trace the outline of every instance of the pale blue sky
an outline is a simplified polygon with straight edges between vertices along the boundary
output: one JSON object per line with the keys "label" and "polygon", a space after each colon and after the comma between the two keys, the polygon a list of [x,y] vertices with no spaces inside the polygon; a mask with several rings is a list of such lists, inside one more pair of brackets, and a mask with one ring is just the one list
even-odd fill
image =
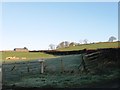
{"label": "pale blue sky", "polygon": [[4,2],[119,2],[119,0],[1,0]]}
{"label": "pale blue sky", "polygon": [[46,3],[38,2],[26,2],[28,3],[23,2],[15,3],[10,2],[8,3],[3,3],[2,6],[2,45],[1,50],[7,50],[7,49],[11,50],[15,48],[27,47],[28,49],[33,50],[48,49],[49,44],[53,44],[57,45],[58,44],[62,41],[73,41],[78,42],[81,40],[87,39],[91,42],[100,42],[108,41],[109,37],[112,36],[118,37],[118,3],[116,2],[102,2],[104,3],[96,2],[89,2],[81,3],[83,2],[70,3],[68,2],[60,3],[50,2],[52,3],[44,2]]}

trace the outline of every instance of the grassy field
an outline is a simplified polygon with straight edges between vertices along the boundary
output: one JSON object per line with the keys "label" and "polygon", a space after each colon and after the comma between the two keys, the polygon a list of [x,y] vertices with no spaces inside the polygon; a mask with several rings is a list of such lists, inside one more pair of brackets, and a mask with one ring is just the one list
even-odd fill
{"label": "grassy field", "polygon": [[[117,66],[116,64],[107,62],[106,63],[102,62],[101,63],[101,65],[99,61],[98,67],[93,67],[93,69],[88,73],[81,72],[78,68],[81,62],[81,55],[69,55],[65,56],[61,56],[63,57],[45,59],[45,63],[44,64],[46,67],[44,74],[40,74],[40,63],[39,65],[38,61],[31,61],[31,65],[29,60],[29,64],[28,65],[28,61],[24,62],[25,63],[23,64],[16,64],[16,68],[15,69],[11,71],[12,68],[14,67],[15,63],[7,64],[3,64],[3,83],[4,87],[14,86],[15,87],[32,87],[49,88],[82,88],[91,87],[95,87],[96,84],[100,85],[102,82],[102,84],[105,84],[105,82],[108,82],[112,80],[119,79],[120,71],[116,66]],[[27,72],[27,68],[25,68],[29,65],[30,71],[31,72]],[[106,59],[105,59],[101,61],[107,61]],[[61,71],[64,71],[62,74]],[[62,59],[62,63],[61,65],[61,61]],[[118,87],[118,84],[117,86],[114,87]],[[22,63],[24,63],[23,62],[19,62]],[[32,64],[33,62],[35,63],[33,64]],[[107,86],[110,87],[112,86]],[[101,85],[103,86],[105,85]],[[109,68],[108,66],[109,65]],[[32,69],[33,68],[35,69]]]}
{"label": "grassy field", "polygon": [[[13,56],[21,58],[24,57],[27,59],[25,60],[32,60],[42,58],[51,58],[55,57],[55,56],[43,53],[39,52],[21,52],[7,51],[2,51],[4,52],[0,52],[0,60],[4,60],[7,58],[5,57],[15,57]],[[87,49],[91,49],[106,48],[118,48],[118,46],[120,43],[120,41],[118,45],[118,42],[100,42],[102,43],[89,44],[85,44],[77,46],[73,46],[65,48],[58,49],[56,50],[65,51],[80,50]],[[10,60],[6,60],[7,61],[12,61]]]}
{"label": "grassy field", "polygon": [[[0,59],[7,62],[11,61],[10,62],[13,62],[17,60],[6,60],[6,57],[14,57],[15,56],[15,57],[19,57],[20,58],[20,62],[22,57],[25,57],[26,59],[25,60],[35,60],[35,59],[40,59],[40,58],[52,58],[56,56],[50,55],[49,54],[46,54],[41,52],[14,52],[14,51],[3,51],[3,52],[1,52],[1,55],[0,55],[2,59]],[[18,59],[17,61],[19,61]],[[24,60],[23,61],[24,61]]]}
{"label": "grassy field", "polygon": [[[42,74],[38,75],[38,74],[36,75],[23,77],[21,80],[22,81],[16,82],[10,81],[12,82],[8,84],[8,86],[12,86],[14,85],[16,87],[29,87],[33,86],[31,87],[46,88],[85,88],[90,87],[88,88],[92,87],[93,88],[97,85],[95,84],[99,85],[96,87],[101,87],[105,86],[106,82],[107,82],[108,85],[108,81],[111,81],[115,79],[120,79],[118,76],[120,75],[116,69],[114,72],[113,70],[110,74],[96,75],[92,75],[86,74],[88,75],[82,74],[44,74],[40,75]],[[108,88],[109,88],[113,87],[114,84],[112,82],[112,85],[107,87]],[[119,85],[117,82],[117,84],[116,84],[118,88]],[[103,85],[100,84],[102,83]],[[115,87],[113,88],[116,88],[116,86]]]}
{"label": "grassy field", "polygon": [[[69,74],[71,78],[71,72],[73,71],[77,73],[79,71],[78,67],[80,63],[80,55],[69,55],[67,56],[60,57],[56,58],[53,58],[45,59],[44,66],[46,67],[44,71],[45,74],[40,74],[40,63],[36,60],[32,61],[34,60],[28,62],[28,61],[13,63],[9,63],[3,64],[3,85],[7,85],[7,86],[15,84],[15,85],[20,86],[21,86],[21,83],[26,83],[26,80],[28,80],[27,86],[31,85],[33,83],[35,83],[32,87],[36,86],[37,84],[33,81],[36,80],[35,75],[37,78],[41,77],[45,77],[46,81],[45,80],[46,84],[52,83],[51,84],[53,83],[50,82],[52,78],[55,79],[56,82],[58,78],[60,79],[61,77],[61,81],[65,77],[67,77],[63,75],[66,74]],[[31,84],[30,84],[29,80],[31,77],[31,80],[33,80]],[[39,84],[45,82],[44,81],[44,79],[43,82],[39,81]],[[29,73],[28,71],[28,67],[30,68]],[[44,84],[40,85],[38,86],[44,86]],[[14,70],[12,70],[14,66],[15,66]],[[65,74],[62,74],[60,73],[62,72]],[[26,76],[29,77],[29,78],[26,78]],[[61,65],[61,61],[62,59],[62,63]],[[43,78],[39,79],[40,80],[42,80],[42,79]],[[51,81],[54,82],[54,80]],[[65,72],[63,72],[64,70]],[[62,75],[62,77],[60,76]],[[49,80],[48,78],[49,76]],[[20,64],[17,64],[18,63]]]}
{"label": "grassy field", "polygon": [[[22,62],[24,61],[13,63],[7,63],[3,64],[3,78],[5,78],[4,81],[10,80],[12,77],[12,80],[15,79],[14,76],[18,77],[17,78],[17,79],[22,78],[18,76],[22,76],[20,75],[25,76],[27,74],[29,75],[40,74],[40,70],[41,64],[37,61],[39,60],[33,60],[35,61],[31,60],[33,61],[26,61]],[[46,73],[50,73],[54,74],[59,73],[59,74],[64,71],[66,71],[68,73],[69,70],[69,73],[74,70],[76,72],[80,71],[79,70],[78,67],[80,63],[80,55],[70,55],[68,56],[60,57],[56,58],[44,59],[45,60],[44,65],[45,69],[44,72]],[[28,70],[28,66],[29,68],[29,73]],[[61,65],[61,61],[62,59],[62,63]]]}
{"label": "grassy field", "polygon": [[[3,86],[6,87],[30,87],[50,88],[78,88],[93,87],[97,87],[96,84],[98,84],[98,87],[101,87],[105,85],[105,83],[110,82],[113,80],[118,80],[120,75],[120,71],[118,67],[117,67],[119,63],[115,62],[113,58],[116,58],[112,56],[110,61],[108,58],[108,56],[103,59],[96,59],[96,63],[93,59],[93,62],[89,63],[90,62],[86,60],[85,63],[89,65],[90,65],[91,68],[87,68],[90,70],[88,72],[84,72],[80,71],[79,67],[81,63],[81,56],[80,54],[76,55],[57,56],[55,56],[43,53],[37,52],[3,52],[1,53],[2,59],[3,61],[4,59],[7,63],[3,63],[2,67],[3,79]],[[75,50],[75,47],[77,51],[78,50],[86,48],[87,49],[94,49],[99,48],[104,46],[104,48],[114,48],[118,47],[118,43],[116,42],[113,42],[109,43],[103,43],[91,44],[91,46],[87,45],[77,46],[69,48],[61,49],[64,50]],[[5,58],[10,56],[21,57],[25,57],[28,59],[24,60],[5,60]],[[41,65],[38,61],[39,58],[43,58],[45,60],[44,65],[44,74],[40,74]],[[113,87],[112,85],[110,86],[107,83],[108,87]],[[114,87],[120,87],[118,85]],[[12,63],[8,63],[9,61]]]}
{"label": "grassy field", "polygon": [[107,48],[116,48],[120,47],[119,44],[120,46],[120,42],[99,42],[101,43],[88,44],[84,44],[77,46],[72,46],[64,48],[58,49],[56,50],[64,51],[68,51],[77,50],[90,49],[94,49]]}

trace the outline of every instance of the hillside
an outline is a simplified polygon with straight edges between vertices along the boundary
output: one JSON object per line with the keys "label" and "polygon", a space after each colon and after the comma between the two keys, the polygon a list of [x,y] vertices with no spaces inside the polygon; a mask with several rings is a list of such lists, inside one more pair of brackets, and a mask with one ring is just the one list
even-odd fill
{"label": "hillside", "polygon": [[87,44],[83,44],[76,46],[71,46],[64,48],[56,49],[59,51],[68,51],[77,50],[90,49],[94,49],[107,48],[116,48],[120,47],[119,44],[120,46],[120,42],[116,41],[118,42],[103,42],[95,43]]}
{"label": "hillside", "polygon": [[14,57],[19,59],[16,59],[17,60],[22,60],[23,57],[23,60],[32,60],[42,58],[51,58],[52,57],[53,59],[54,55],[50,55],[45,53],[39,52],[22,52],[8,51],[3,51],[1,55],[2,55],[2,60],[10,61],[9,60],[11,61],[11,60],[14,61],[15,59],[13,60],[12,59],[10,60],[10,59],[6,60],[7,57]]}
{"label": "hillside", "polygon": [[[120,52],[120,49],[110,50],[112,49],[109,50],[101,51],[97,58],[91,59],[85,59],[85,65],[87,69],[87,71],[85,71],[82,69],[81,62],[82,59],[81,54],[77,55],[71,55],[63,56],[55,58],[45,59],[44,66],[44,73],[42,74],[40,74],[40,64],[37,60],[35,61],[29,61],[24,62],[16,63],[3,64],[3,87],[6,88],[23,88],[24,86],[25,90],[27,89],[25,88],[37,88],[39,90],[38,88],[88,88],[88,87],[92,88],[97,87],[105,87],[110,88],[114,87],[117,88],[119,87],[118,83],[120,72],[119,68],[118,67],[120,64],[119,60],[118,59],[118,52]],[[12,89],[15,90],[17,89]]]}

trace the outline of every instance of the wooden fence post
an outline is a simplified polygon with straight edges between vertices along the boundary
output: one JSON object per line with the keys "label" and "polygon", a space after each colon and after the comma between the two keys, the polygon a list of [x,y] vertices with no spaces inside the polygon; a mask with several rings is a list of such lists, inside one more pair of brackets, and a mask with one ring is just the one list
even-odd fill
{"label": "wooden fence post", "polygon": [[43,74],[44,72],[44,66],[43,62],[44,64],[44,60],[37,60],[40,62],[41,66],[41,68],[40,73]]}
{"label": "wooden fence post", "polygon": [[41,62],[41,73],[43,73],[44,72],[43,67],[43,62]]}
{"label": "wooden fence post", "polygon": [[79,66],[78,67],[79,70],[82,71],[86,71],[88,69],[86,69],[85,56],[84,54],[81,54],[81,61]]}
{"label": "wooden fence post", "polygon": [[30,72],[29,63],[28,61],[27,67],[27,71]]}
{"label": "wooden fence post", "polygon": [[65,72],[64,71],[63,60],[61,58],[61,73]]}

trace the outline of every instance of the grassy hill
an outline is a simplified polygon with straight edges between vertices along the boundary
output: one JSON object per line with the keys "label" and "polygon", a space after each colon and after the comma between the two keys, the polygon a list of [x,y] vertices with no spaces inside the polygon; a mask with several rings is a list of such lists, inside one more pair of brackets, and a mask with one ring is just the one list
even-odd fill
{"label": "grassy hill", "polygon": [[[101,58],[94,61],[90,62],[86,59],[85,61],[86,65],[89,65],[93,67],[88,67],[89,71],[90,72],[85,73],[83,72],[78,68],[81,62],[81,55],[73,55],[61,56],[61,57],[45,59],[44,66],[45,64],[45,70],[44,74],[40,74],[40,65],[38,61],[31,61],[21,62],[21,64],[14,63],[8,64],[3,64],[3,85],[6,85],[3,87],[8,87],[12,86],[19,87],[27,87],[46,88],[75,88],[94,87],[99,87],[95,85],[104,86],[100,84],[105,84],[105,81],[109,88],[108,82],[116,79],[120,79],[118,76],[120,75],[120,72],[118,67],[118,62],[114,61],[114,59],[116,56],[115,57],[111,56],[116,54],[112,53],[111,54],[113,55],[107,56],[105,54],[105,59]],[[27,67],[29,66],[30,71],[28,73],[28,68]],[[13,69],[14,65],[16,68]],[[64,71],[62,74],[61,71]],[[112,81],[112,85],[114,84]],[[108,58],[111,57],[111,59]],[[62,59],[62,64],[61,62]]]}
{"label": "grassy hill", "polygon": [[[56,56],[47,54],[40,52],[20,52],[8,51],[0,52],[1,56],[0,57],[2,56],[2,60],[5,60],[7,56],[8,57],[17,57],[21,58],[22,57],[26,57],[26,60],[6,60],[7,62],[11,61],[13,63],[3,63],[2,68],[3,82],[3,86],[6,87],[25,87],[48,88],[74,88],[95,87],[97,83],[100,87],[103,86],[101,83],[104,84],[110,81],[110,82],[113,80],[120,79],[118,76],[120,76],[120,71],[118,67],[119,65],[118,60],[115,59],[118,57],[118,55],[110,51],[111,52],[104,52],[106,53],[105,55],[103,51],[102,53],[104,54],[98,60],[98,58],[94,60],[85,60],[86,66],[88,70],[87,72],[82,72],[81,69],[83,69],[79,67],[81,63],[81,54],[75,55],[69,55],[57,57],[56,58],[54,57]],[[102,42],[100,43],[90,44],[75,46],[73,48],[73,46],[66,48],[59,49],[57,50],[67,51],[76,50],[89,49],[108,48],[117,48],[119,44],[117,43],[119,42]],[[44,63],[44,67],[45,71],[44,74],[40,74],[40,64],[37,59],[39,58],[44,58],[45,62]],[[107,83],[108,87],[111,87],[108,85]]]}
{"label": "grassy hill", "polygon": [[[1,53],[2,59],[3,60],[10,61],[5,59],[7,58],[5,57],[16,57],[21,58],[19,60],[23,57],[25,57],[27,61],[28,60],[32,60],[42,58],[53,58],[54,56],[55,55],[51,55],[40,52],[22,52],[8,51],[4,51]],[[12,59],[11,61],[13,61]]]}
{"label": "grassy hill", "polygon": [[[54,57],[56,56],[52,55],[40,52],[22,52],[8,51],[2,51],[4,52],[0,52],[0,60],[5,60],[7,56],[8,57],[15,57],[22,58],[23,57],[24,58],[25,56],[26,60],[32,60],[42,58],[49,58]],[[57,49],[57,51],[69,51],[76,50],[91,49],[106,48],[118,48],[118,45],[120,45],[120,42],[99,42],[101,43],[88,44],[84,44],[76,46],[72,46],[64,48]]]}
{"label": "grassy hill", "polygon": [[90,44],[83,44],[76,46],[71,46],[64,48],[56,49],[59,51],[67,51],[78,50],[89,49],[93,49],[106,48],[116,48],[120,47],[119,44],[120,46],[120,42],[98,42],[100,43],[96,43],[92,44],[94,43]]}

